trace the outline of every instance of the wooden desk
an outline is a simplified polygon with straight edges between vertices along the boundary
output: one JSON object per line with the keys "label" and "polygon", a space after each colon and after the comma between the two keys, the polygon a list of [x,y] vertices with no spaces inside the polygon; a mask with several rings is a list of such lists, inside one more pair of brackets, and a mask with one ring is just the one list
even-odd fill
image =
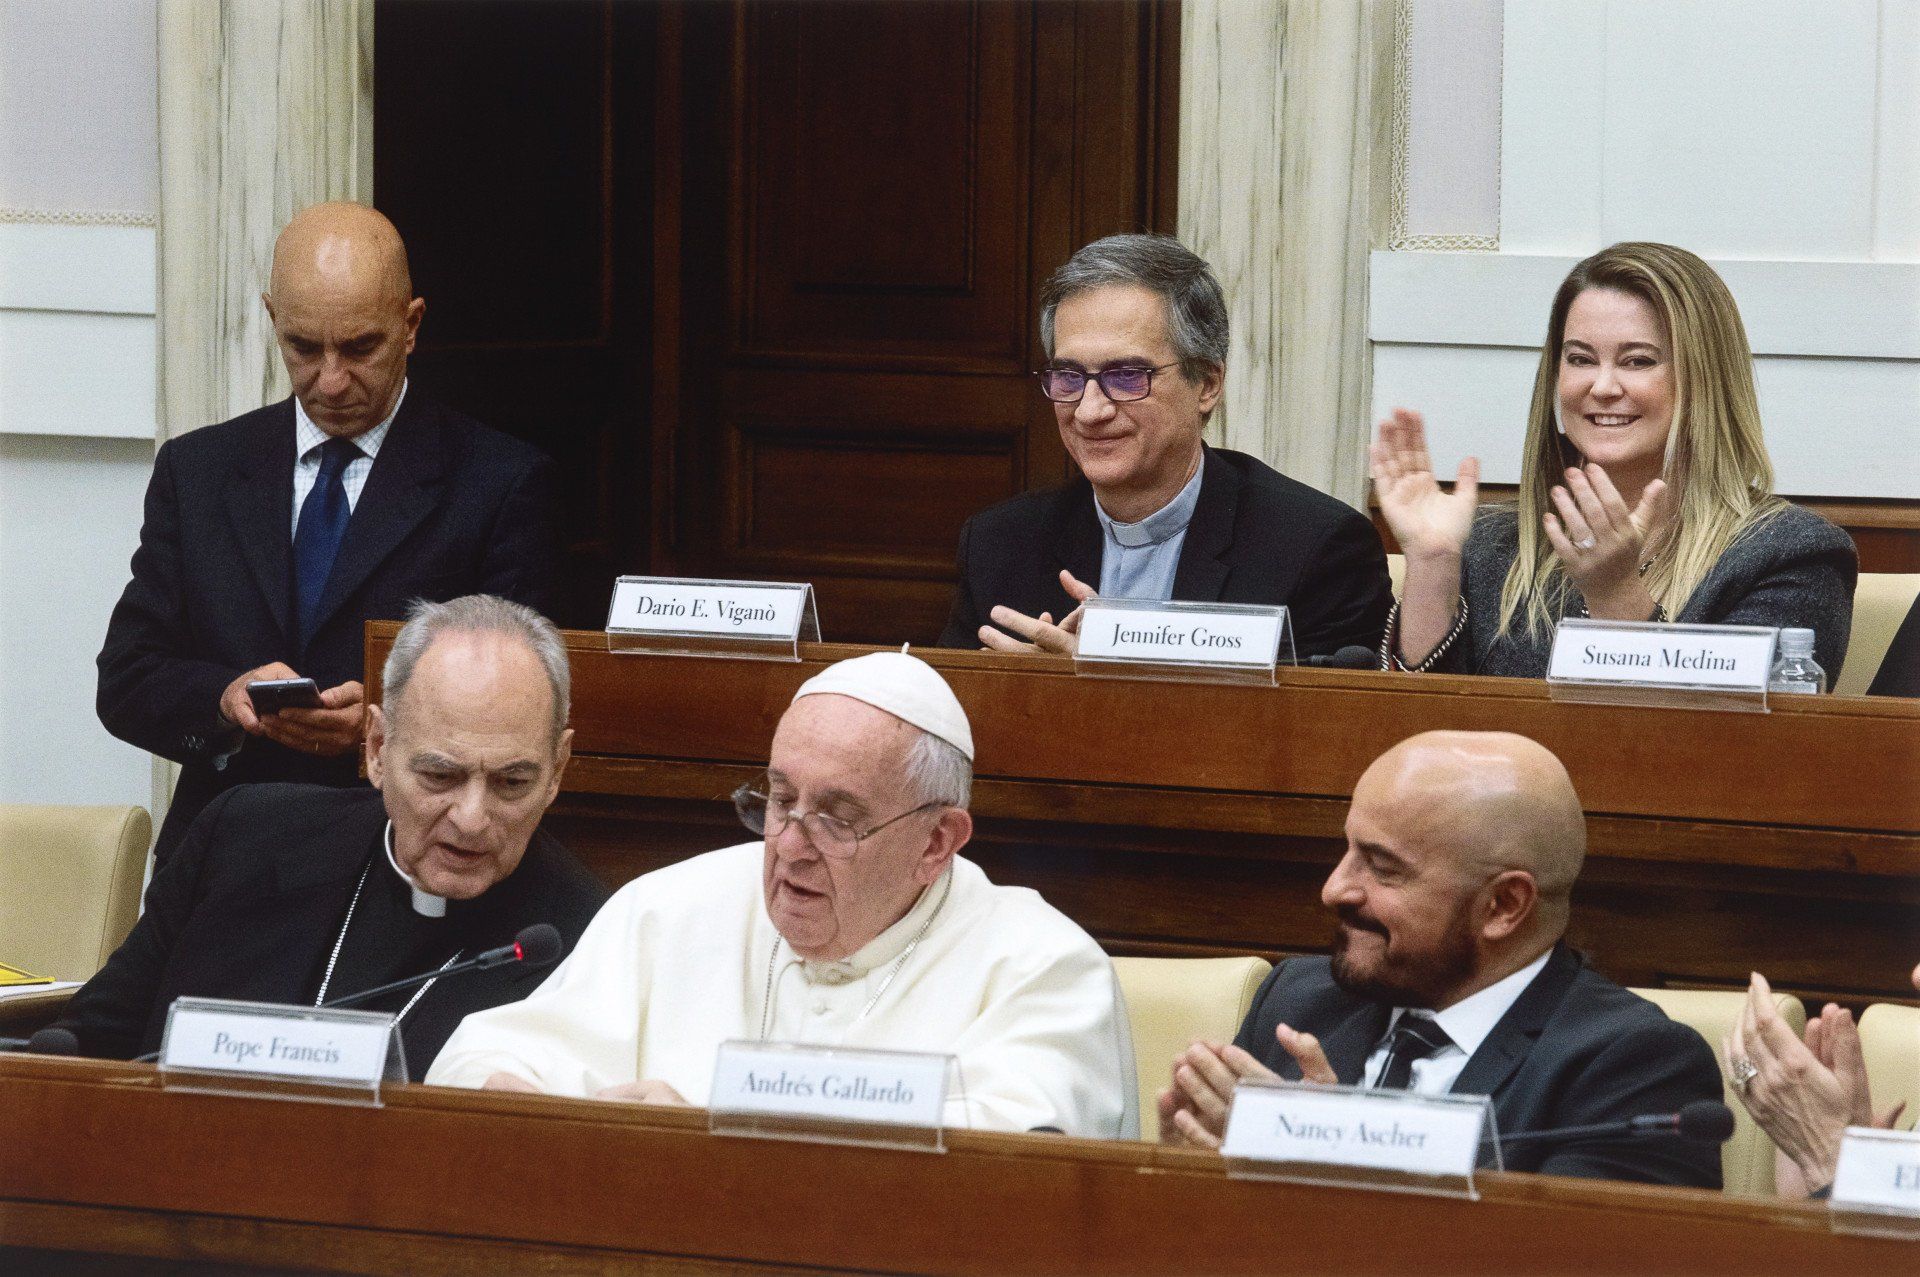
{"label": "wooden desk", "polygon": [[742,1264],[798,1270],[971,1273],[1685,1272],[1734,1275],[1911,1272],[1916,1249],[1904,1243],[1831,1234],[1822,1208],[1706,1193],[1491,1173],[1479,1202],[1232,1180],[1212,1154],[1054,1137],[952,1133],[944,1156],[717,1137],[706,1133],[704,1112],[402,1086],[381,1110],[167,1093],[148,1066],[0,1057],[0,1246],[372,1273],[732,1271]]}
{"label": "wooden desk", "polygon": [[[1830,697],[1785,700],[1769,715],[1555,703],[1537,681],[1287,669],[1273,688],[1077,679],[1066,660],[919,649],[947,678],[970,715],[977,745],[976,839],[967,851],[996,881],[1033,886],[1118,953],[1288,952],[1324,948],[1331,931],[1318,888],[1339,853],[1346,801],[1365,766],[1397,740],[1433,728],[1501,729],[1534,737],[1565,761],[1589,814],[1590,854],[1577,896],[1572,939],[1623,984],[1741,985],[1755,968],[1796,992],[1859,998],[1913,996],[1907,979],[1920,947],[1920,702]],[[874,648],[807,644],[800,664],[608,653],[603,633],[568,632],[574,679],[575,759],[550,821],[610,883],[743,838],[726,796],[763,766],[776,722],[799,683],[826,664]],[[377,698],[377,673],[398,627],[375,623],[368,629],[368,686]]]}

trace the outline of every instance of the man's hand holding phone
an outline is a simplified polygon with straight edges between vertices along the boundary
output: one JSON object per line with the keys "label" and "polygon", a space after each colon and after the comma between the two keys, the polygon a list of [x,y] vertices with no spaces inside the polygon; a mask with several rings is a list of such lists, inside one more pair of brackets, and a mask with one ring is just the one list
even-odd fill
{"label": "man's hand holding phone", "polygon": [[[317,692],[317,704],[298,705],[313,684],[282,662],[273,662],[241,674],[224,690],[219,707],[222,716],[249,734],[261,736],[305,753],[326,757],[348,753],[360,746],[364,724],[364,687],[357,679]],[[274,685],[255,689],[254,684]]]}

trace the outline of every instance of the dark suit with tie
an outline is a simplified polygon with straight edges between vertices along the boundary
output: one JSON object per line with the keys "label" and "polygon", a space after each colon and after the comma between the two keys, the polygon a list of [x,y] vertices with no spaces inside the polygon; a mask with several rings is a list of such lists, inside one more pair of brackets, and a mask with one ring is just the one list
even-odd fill
{"label": "dark suit with tie", "polygon": [[303,644],[294,617],[292,544],[295,425],[291,398],[168,442],[158,451],[130,583],[113,613],[99,661],[98,714],[114,736],[185,765],[155,852],[163,860],[207,801],[234,784],[264,781],[356,784],[357,756],[314,758],[254,736],[219,769],[215,759],[234,745],[233,730],[219,715],[219,699],[226,686],[247,670],[280,660],[324,688],[363,677],[363,622],[403,618],[411,599],[441,601],[471,593],[492,593],[545,610],[558,570],[557,467],[540,452],[438,404],[410,387],[367,476],[320,599],[315,629]]}
{"label": "dark suit with tie", "polygon": [[[1657,1007],[1586,967],[1580,956],[1562,943],[1466,1063],[1450,1093],[1491,1096],[1500,1133],[1609,1122],[1647,1114],[1673,1113],[1695,1100],[1721,1100],[1722,1084],[1714,1052],[1695,1030],[1667,1018]],[[1276,966],[1259,991],[1235,1042],[1283,1077],[1297,1080],[1302,1072],[1275,1039],[1278,1024],[1316,1035],[1340,1083],[1360,1085],[1365,1062],[1386,1034],[1392,1007],[1349,994],[1334,981],[1326,957],[1296,957]],[[1721,1157],[1718,1145],[1644,1136],[1559,1143],[1540,1141],[1516,1146],[1506,1154],[1505,1169],[1571,1176],[1721,1188]]]}
{"label": "dark suit with tie", "polygon": [[[1172,592],[1173,600],[1289,606],[1296,651],[1301,658],[1350,646],[1377,648],[1392,599],[1382,543],[1370,520],[1343,503],[1240,453],[1208,447],[1204,449],[1200,492],[1181,547]],[[992,607],[1002,604],[1033,617],[1048,611],[1057,621],[1076,607],[1058,580],[1062,568],[1096,588],[1101,576],[1103,537],[1091,484],[1080,476],[1066,485],[1013,498],[973,516],[961,530],[957,586],[941,646],[975,648]]]}
{"label": "dark suit with tie", "polygon": [[[604,886],[552,837],[537,829],[516,871],[473,900],[448,902],[445,918],[429,921],[408,914],[410,891],[388,863],[383,840],[387,812],[376,790],[263,784],[230,791],[209,804],[147,890],[141,918],[126,941],[71,1001],[58,1025],[76,1034],[82,1055],[124,1059],[159,1049],[169,1007],[182,995],[312,1006],[355,895],[354,926],[339,954],[328,997],[349,994],[440,967],[456,950],[465,956],[512,942],[519,930],[542,921],[557,928],[569,953],[608,895]],[[418,1081],[466,1014],[525,998],[551,971],[510,964],[437,981],[401,1019],[409,1076]],[[399,1013],[414,996],[404,990],[360,1009]]]}

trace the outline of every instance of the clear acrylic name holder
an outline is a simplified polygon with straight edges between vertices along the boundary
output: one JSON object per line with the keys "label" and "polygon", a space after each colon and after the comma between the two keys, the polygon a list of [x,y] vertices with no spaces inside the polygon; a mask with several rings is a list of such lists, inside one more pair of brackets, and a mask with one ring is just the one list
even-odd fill
{"label": "clear acrylic name holder", "polygon": [[809,583],[747,581],[623,575],[616,580],[606,627],[608,651],[692,656],[749,658],[798,662],[798,643],[821,641],[813,590]]}
{"label": "clear acrylic name holder", "polygon": [[382,1086],[409,1080],[398,1022],[393,1014],[182,996],[171,1005],[157,1065],[164,1090],[380,1107]]}
{"label": "clear acrylic name holder", "polygon": [[1289,610],[1283,606],[1096,598],[1085,601],[1074,660],[1075,675],[1105,678],[1274,686],[1276,664],[1296,662]]}
{"label": "clear acrylic name holder", "polygon": [[737,1040],[719,1046],[709,1104],[709,1130],[721,1135],[944,1153],[944,1107],[950,1094],[965,1100],[964,1082],[955,1056],[938,1054]]}
{"label": "clear acrylic name holder", "polygon": [[1616,621],[1568,618],[1558,622],[1546,678],[1551,699],[1564,702],[1768,713],[1767,689],[1780,631],[1771,627]]}
{"label": "clear acrylic name holder", "polygon": [[1845,1132],[1828,1203],[1830,1226],[1834,1232],[1920,1241],[1920,1130],[1900,1131],[1850,1126]]}
{"label": "clear acrylic name holder", "polygon": [[1445,1094],[1425,1095],[1404,1091],[1273,1079],[1243,1079],[1234,1090],[1222,1150],[1230,1177],[1441,1196],[1479,1200],[1475,1169],[1503,1170],[1496,1120],[1489,1097]]}

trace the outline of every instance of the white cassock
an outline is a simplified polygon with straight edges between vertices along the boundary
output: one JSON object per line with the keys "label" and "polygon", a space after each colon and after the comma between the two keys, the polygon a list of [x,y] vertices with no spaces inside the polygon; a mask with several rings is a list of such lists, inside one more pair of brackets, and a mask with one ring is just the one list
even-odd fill
{"label": "white cassock", "polygon": [[969,860],[953,859],[950,889],[936,881],[902,919],[846,960],[804,961],[781,939],[765,913],[762,892],[763,844],[753,842],[702,855],[640,877],[618,891],[593,920],[575,950],[528,999],[467,1016],[426,1075],[428,1084],[479,1087],[495,1071],[514,1074],[550,1093],[588,1097],[605,1087],[642,1080],[663,1080],[694,1105],[707,1104],[718,1045],[736,1039],[932,1052],[957,1056],[962,1081],[946,1104],[948,1127],[1022,1131],[1044,1126],[1085,1137],[1136,1138],[1138,1119],[1130,1032],[1111,962],[1090,936],[1030,889],[996,886]]}

